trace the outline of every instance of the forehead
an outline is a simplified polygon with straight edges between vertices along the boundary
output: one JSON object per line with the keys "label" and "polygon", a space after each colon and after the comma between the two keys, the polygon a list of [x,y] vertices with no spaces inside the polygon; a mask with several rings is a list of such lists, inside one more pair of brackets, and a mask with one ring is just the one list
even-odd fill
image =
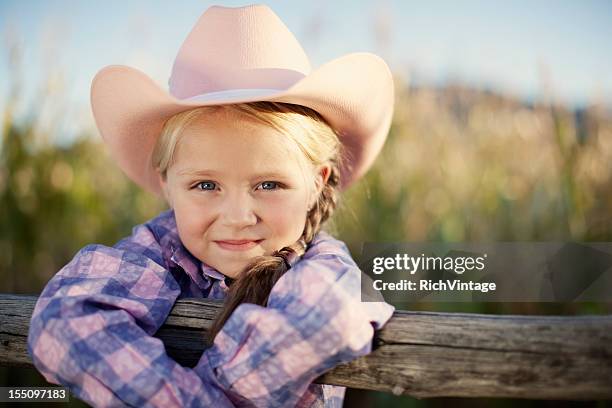
{"label": "forehead", "polygon": [[203,115],[193,122],[183,130],[174,156],[174,167],[177,167],[177,171],[209,169],[220,172],[243,175],[249,175],[255,172],[279,172],[294,176],[302,173],[307,166],[306,159],[294,141],[271,126],[242,116],[223,114]]}

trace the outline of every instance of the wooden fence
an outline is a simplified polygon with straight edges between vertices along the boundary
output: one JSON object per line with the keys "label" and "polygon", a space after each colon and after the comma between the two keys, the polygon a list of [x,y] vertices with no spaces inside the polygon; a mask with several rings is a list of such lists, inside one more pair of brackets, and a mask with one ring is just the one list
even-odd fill
{"label": "wooden fence", "polygon": [[[408,395],[419,398],[449,396],[476,397],[501,397],[547,399],[612,399],[612,316],[525,316],[397,311],[384,328],[376,333],[373,352],[349,363],[340,365],[317,379],[315,382]],[[183,299],[176,302],[167,320],[156,336],[164,342],[168,354],[183,365],[194,366],[206,346],[203,339],[221,305],[218,301],[202,299]],[[37,297],[31,296],[0,294],[0,365],[10,366],[33,367],[27,352],[26,343],[29,322]]]}

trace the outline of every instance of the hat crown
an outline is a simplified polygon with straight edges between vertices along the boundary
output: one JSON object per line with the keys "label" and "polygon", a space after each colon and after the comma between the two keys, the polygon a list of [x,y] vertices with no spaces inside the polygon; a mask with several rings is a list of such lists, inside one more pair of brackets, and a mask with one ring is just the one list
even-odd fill
{"label": "hat crown", "polygon": [[237,8],[218,6],[212,6],[204,12],[181,46],[174,63],[169,83],[170,94],[179,99],[185,99],[208,93],[240,89],[273,89],[284,90],[309,74],[311,70],[310,62],[302,47],[288,28],[267,5],[251,5]]}

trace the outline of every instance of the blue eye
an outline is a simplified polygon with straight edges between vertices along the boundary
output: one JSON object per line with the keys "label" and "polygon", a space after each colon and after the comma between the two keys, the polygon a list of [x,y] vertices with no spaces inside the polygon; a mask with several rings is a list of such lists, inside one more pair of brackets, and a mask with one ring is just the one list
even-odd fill
{"label": "blue eye", "polygon": [[[276,182],[271,181],[267,181],[262,183],[261,184],[262,189],[267,190],[273,190],[278,187],[278,183]],[[267,186],[268,188],[265,187]]]}
{"label": "blue eye", "polygon": [[200,190],[207,191],[215,190],[216,186],[214,182],[205,181],[207,182],[201,182],[194,186]]}

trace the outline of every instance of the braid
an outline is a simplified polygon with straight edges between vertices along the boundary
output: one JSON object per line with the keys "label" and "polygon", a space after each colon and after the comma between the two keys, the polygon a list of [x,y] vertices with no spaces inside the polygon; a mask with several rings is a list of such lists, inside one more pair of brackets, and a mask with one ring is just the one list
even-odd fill
{"label": "braid", "polygon": [[309,243],[314,237],[319,230],[321,225],[331,216],[337,205],[338,198],[337,189],[340,180],[338,166],[334,163],[331,169],[328,181],[323,187],[319,198],[311,210],[309,211],[303,235],[304,240]]}
{"label": "braid", "polygon": [[259,256],[246,266],[239,276],[230,286],[223,309],[217,317],[208,333],[208,341],[212,344],[216,335],[221,329],[234,310],[242,303],[251,303],[267,307],[268,297],[273,287],[280,277],[305,253],[308,246],[319,231],[322,225],[333,213],[337,205],[338,199],[337,189],[340,183],[340,174],[338,164],[332,160],[330,168],[330,175],[313,207],[308,212],[303,233],[298,241],[275,252],[269,256]]}

